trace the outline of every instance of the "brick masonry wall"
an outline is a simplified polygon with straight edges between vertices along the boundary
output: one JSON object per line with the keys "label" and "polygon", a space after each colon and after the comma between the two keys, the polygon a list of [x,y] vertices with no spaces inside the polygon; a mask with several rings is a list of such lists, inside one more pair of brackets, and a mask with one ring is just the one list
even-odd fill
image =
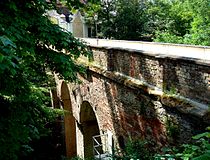
{"label": "brick masonry wall", "polygon": [[[155,56],[148,53],[141,53],[134,50],[127,50],[108,48],[92,47],[93,53],[93,60],[91,63],[84,57],[77,61],[87,66],[87,75],[79,75],[82,84],[69,84],[70,97],[72,104],[73,114],[77,122],[77,150],[79,156],[85,153],[81,146],[85,147],[83,143],[83,134],[80,129],[80,109],[83,102],[85,101],[89,102],[95,114],[101,135],[109,129],[113,134],[114,143],[116,147],[122,146],[122,140],[126,141],[131,137],[134,139],[146,139],[151,142],[150,147],[157,149],[168,144],[180,144],[185,143],[190,140],[192,136],[204,130],[209,124],[210,120],[210,116],[207,105],[210,104],[210,88],[209,84],[210,78],[210,64],[190,59],[179,57],[173,57]],[[57,88],[60,93],[60,81],[57,80],[58,87]],[[193,101],[194,106],[186,100]],[[180,95],[187,99],[180,98]]]}
{"label": "brick masonry wall", "polygon": [[109,49],[93,48],[94,61],[102,66],[117,72],[123,73],[123,74],[146,82],[152,85],[169,92],[173,92],[182,96],[204,103],[208,105],[210,104],[210,63],[203,63],[194,59],[190,59],[179,57],[171,57],[159,56],[157,57],[153,55],[138,52],[134,50],[132,51],[116,49]]}
{"label": "brick masonry wall", "polygon": [[[79,85],[77,85],[77,89],[72,89],[76,96],[71,95],[72,102],[72,106],[78,108],[81,106],[82,102],[87,101],[90,103],[95,113],[101,134],[102,134],[108,130],[112,132],[114,140],[115,146],[119,146],[119,137],[123,137],[125,141],[131,137],[134,139],[145,139],[149,141],[154,149],[158,149],[163,146],[169,144],[177,145],[181,143],[185,143],[190,140],[193,135],[203,130],[207,126],[204,122],[203,124],[201,119],[184,114],[181,113],[174,108],[169,106],[162,104],[158,97],[152,96],[148,94],[142,90],[138,90],[130,88],[91,71],[88,70],[89,78],[84,77],[80,77],[83,83]],[[79,112],[78,110],[75,117],[79,117]],[[81,134],[77,141],[82,140]]]}
{"label": "brick masonry wall", "polygon": [[[193,109],[191,114],[187,109],[193,107],[181,101],[172,99],[168,100],[163,96],[158,96],[149,94],[142,88],[129,87],[125,86],[125,81],[113,77],[112,73],[119,73],[127,77],[136,79],[145,82],[149,85],[159,89],[166,93],[179,95],[194,101],[199,102],[199,104],[206,106],[210,103],[210,87],[209,83],[210,77],[210,69],[209,64],[194,60],[180,57],[175,57],[155,56],[148,53],[141,53],[134,50],[129,50],[108,48],[92,47],[93,55],[93,60],[92,64],[98,67],[98,70],[93,70],[89,67],[89,72],[87,76],[90,81],[86,80],[83,85],[90,85],[88,87],[91,92],[86,100],[90,102],[93,106],[97,105],[99,109],[96,112],[99,118],[99,122],[103,122],[102,128],[107,125],[109,130],[118,130],[114,133],[122,133],[122,135],[138,137],[146,137],[153,140],[161,145],[169,141],[167,135],[174,137],[170,140],[182,143],[187,140],[190,140],[191,136],[200,130],[204,129],[209,120],[209,113],[204,114],[207,118],[206,123],[202,123],[204,118],[199,115],[200,113],[199,108]],[[97,71],[102,69],[110,71],[110,74],[105,74],[105,71]],[[173,134],[166,130],[177,130]],[[109,122],[105,122],[107,118]],[[87,96],[82,95],[83,98]]]}

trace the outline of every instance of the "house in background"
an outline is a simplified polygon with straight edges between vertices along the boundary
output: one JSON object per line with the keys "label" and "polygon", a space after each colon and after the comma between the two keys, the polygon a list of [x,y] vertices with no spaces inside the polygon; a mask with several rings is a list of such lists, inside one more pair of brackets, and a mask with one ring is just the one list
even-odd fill
{"label": "house in background", "polygon": [[59,25],[62,28],[67,31],[72,33],[73,35],[73,36],[82,38],[87,37],[91,37],[91,27],[86,24],[83,17],[81,15],[79,11],[73,15],[66,11],[61,14],[58,14],[57,11],[53,10],[49,11],[48,11],[47,15],[48,14],[52,22]]}

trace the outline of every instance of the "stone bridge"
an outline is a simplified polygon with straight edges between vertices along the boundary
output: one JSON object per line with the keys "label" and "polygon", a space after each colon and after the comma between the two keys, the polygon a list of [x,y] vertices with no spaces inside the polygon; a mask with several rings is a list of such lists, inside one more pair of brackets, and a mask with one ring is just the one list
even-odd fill
{"label": "stone bridge", "polygon": [[[145,139],[151,142],[151,148],[158,149],[168,144],[173,145],[189,141],[191,136],[201,131],[210,124],[210,114],[209,110],[210,98],[210,48],[193,46],[165,44],[161,43],[137,42],[103,40],[89,39],[84,39],[88,44],[93,52],[92,58],[80,57],[78,63],[84,65],[87,69],[87,74],[83,75],[78,75],[81,82],[80,84],[72,84],[56,79],[57,89],[53,91],[53,104],[56,109],[61,107],[66,111],[64,117],[64,123],[66,148],[67,156],[70,157],[78,156],[83,157],[90,157],[97,155],[97,151],[101,154],[105,152],[112,153],[112,148],[117,149],[123,149],[129,138],[133,139]],[[98,136],[98,143],[93,148],[93,135],[102,135],[106,137]]]}

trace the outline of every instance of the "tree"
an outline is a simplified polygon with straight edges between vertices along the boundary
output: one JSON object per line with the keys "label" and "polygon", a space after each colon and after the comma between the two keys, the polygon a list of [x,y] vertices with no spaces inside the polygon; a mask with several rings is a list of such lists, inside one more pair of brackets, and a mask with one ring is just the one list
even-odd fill
{"label": "tree", "polygon": [[[73,37],[71,34],[64,31],[58,26],[51,23],[46,14],[46,11],[52,9],[56,9],[56,0],[47,1],[45,0],[1,0],[0,3],[1,8],[0,13],[0,145],[0,159],[8,160],[12,159],[15,160],[25,155],[33,150],[30,145],[33,140],[38,139],[46,133],[45,125],[53,118],[53,111],[49,108],[50,104],[49,93],[49,88],[53,86],[53,74],[56,73],[59,77],[68,81],[77,81],[77,72],[83,72],[84,70],[82,66],[78,66],[74,61],[76,59],[82,54],[86,56],[90,54],[85,45],[79,40]],[[65,3],[74,9],[85,5],[78,0],[70,1],[70,0]]]}
{"label": "tree", "polygon": [[92,3],[89,3],[86,7],[86,8],[82,14],[84,15],[86,22],[95,30],[92,32],[96,32],[96,26],[97,24],[99,34],[97,33],[99,37],[104,38],[113,38],[114,36],[115,31],[114,28],[114,21],[116,9],[116,0],[100,0],[100,1]]}
{"label": "tree", "polygon": [[114,37],[115,33],[115,29],[114,25],[115,26],[114,22],[116,10],[116,0],[102,0],[101,3],[101,10],[99,10],[98,15],[101,28],[100,28],[102,33],[103,33],[104,38],[110,38]]}
{"label": "tree", "polygon": [[151,5],[151,10],[153,10],[153,8],[161,8],[161,12],[158,12],[158,15],[162,14],[162,15],[157,17],[156,21],[159,21],[163,23],[160,26],[157,22],[156,25],[158,26],[156,30],[155,41],[171,42],[176,43],[182,43],[183,41],[183,37],[184,35],[189,33],[190,25],[190,24],[192,20],[192,16],[188,10],[185,8],[186,4],[184,1],[176,0],[171,1],[167,0],[156,0],[154,4]]}
{"label": "tree", "polygon": [[118,39],[131,40],[147,40],[148,35],[150,34],[148,29],[146,27],[148,19],[149,21],[147,14],[146,16],[147,2],[146,0],[132,0],[128,1],[124,0],[101,0],[96,6],[95,4],[90,6],[88,12],[86,12],[86,20],[95,27],[95,23],[94,16],[97,15],[98,19],[97,23],[99,27],[100,32],[100,36],[104,38]]}
{"label": "tree", "polygon": [[[163,42],[182,43],[188,44],[205,45],[210,45],[210,41],[209,37],[210,33],[210,28],[209,26],[210,22],[209,13],[210,7],[209,0],[175,0],[171,1],[167,0],[168,1],[162,0],[155,0],[158,2],[164,2],[168,6],[166,10],[163,11],[164,15],[165,21],[163,21],[163,25],[166,27],[158,28],[156,33],[155,36],[155,41]],[[154,5],[150,8],[154,9]],[[161,8],[160,4],[157,8]],[[157,18],[160,19],[162,18]]]}
{"label": "tree", "polygon": [[191,23],[191,27],[189,35],[188,34],[185,38],[185,42],[188,43],[200,45],[210,45],[210,6],[210,1],[208,0],[191,0],[193,1],[186,0],[187,4],[187,6],[193,17],[193,21]]}
{"label": "tree", "polygon": [[116,36],[115,34],[116,39],[135,40],[141,40],[145,31],[145,27],[144,25],[147,20],[146,18],[145,9],[145,2],[141,0],[133,0],[129,1],[123,0],[118,0],[117,3],[116,18],[114,22],[115,24]]}
{"label": "tree", "polygon": [[146,12],[147,16],[148,14],[149,20],[147,23],[147,29],[151,32],[153,39],[157,31],[159,32],[163,32],[169,28],[172,28],[173,21],[169,15],[170,13],[170,9],[172,5],[172,3],[170,1],[166,0],[152,0],[154,1],[149,1],[147,5],[148,5],[147,14]]}

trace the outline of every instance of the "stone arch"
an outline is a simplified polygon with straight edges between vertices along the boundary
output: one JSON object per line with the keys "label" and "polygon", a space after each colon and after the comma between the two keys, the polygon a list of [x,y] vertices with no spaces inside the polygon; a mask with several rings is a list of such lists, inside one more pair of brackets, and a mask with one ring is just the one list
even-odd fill
{"label": "stone arch", "polygon": [[63,82],[62,81],[61,90],[61,98],[62,104],[64,111],[64,125],[65,135],[66,151],[66,155],[69,159],[70,158],[77,156],[77,152],[76,147],[77,149],[76,142],[76,130],[75,117],[73,116],[72,103],[71,104],[70,94],[67,83]]}
{"label": "stone arch", "polygon": [[[85,101],[84,101],[81,106],[80,115],[80,121],[83,129],[84,145],[84,157],[87,158],[93,158],[94,154],[93,149],[93,141],[92,137],[98,135],[100,135],[100,132],[97,119],[92,107],[89,102]],[[98,140],[101,141],[101,140],[102,139]]]}

